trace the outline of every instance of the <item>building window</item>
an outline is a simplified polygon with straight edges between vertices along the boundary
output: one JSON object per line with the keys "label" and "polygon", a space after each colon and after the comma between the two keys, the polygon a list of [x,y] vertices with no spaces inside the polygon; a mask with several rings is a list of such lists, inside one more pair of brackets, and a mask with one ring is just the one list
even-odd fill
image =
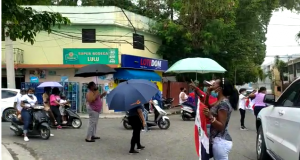
{"label": "building window", "polygon": [[82,43],[96,43],[96,29],[82,29]]}

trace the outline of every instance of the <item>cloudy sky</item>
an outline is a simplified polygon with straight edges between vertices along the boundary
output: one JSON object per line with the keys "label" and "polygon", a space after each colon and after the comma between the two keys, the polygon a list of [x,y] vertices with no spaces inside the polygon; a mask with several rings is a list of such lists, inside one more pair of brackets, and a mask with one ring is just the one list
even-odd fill
{"label": "cloudy sky", "polygon": [[[284,55],[300,54],[300,46],[298,42],[296,41],[295,36],[300,30],[300,14],[292,13],[291,11],[285,10],[283,11],[278,11],[274,12],[269,25],[268,30],[266,45],[267,45],[267,56],[266,56],[264,64],[266,64],[271,63],[274,59],[273,55],[286,56]],[[299,57],[300,57],[300,56],[294,56],[294,58]]]}

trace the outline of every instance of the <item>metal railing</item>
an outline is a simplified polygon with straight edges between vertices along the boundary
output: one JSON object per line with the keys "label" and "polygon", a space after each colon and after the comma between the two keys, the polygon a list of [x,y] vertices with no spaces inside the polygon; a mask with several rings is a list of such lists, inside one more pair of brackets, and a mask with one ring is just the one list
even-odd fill
{"label": "metal railing", "polygon": [[[20,64],[24,63],[24,56],[23,58],[24,54],[24,50],[17,48],[13,48],[14,59],[14,63],[16,64]],[[2,56],[1,54],[2,58],[2,63],[6,64],[4,63],[6,63],[5,60],[6,62],[5,55],[5,48],[2,48]]]}

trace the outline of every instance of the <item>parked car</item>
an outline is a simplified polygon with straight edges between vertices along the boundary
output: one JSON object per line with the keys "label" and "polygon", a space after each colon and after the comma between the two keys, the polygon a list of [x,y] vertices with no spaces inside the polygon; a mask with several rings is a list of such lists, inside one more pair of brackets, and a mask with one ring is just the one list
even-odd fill
{"label": "parked car", "polygon": [[268,106],[260,111],[257,120],[257,136],[256,145],[257,159],[260,160],[300,160],[300,120],[300,78],[292,83],[282,94],[276,102],[275,95],[271,94],[267,94],[265,97],[265,102]]}
{"label": "parked car", "polygon": [[17,111],[13,108],[14,106],[15,96],[16,98],[17,94],[20,94],[20,90],[18,89],[14,89],[2,88],[1,91],[1,115],[3,120],[6,121],[10,122],[11,120],[11,115],[15,113]]}

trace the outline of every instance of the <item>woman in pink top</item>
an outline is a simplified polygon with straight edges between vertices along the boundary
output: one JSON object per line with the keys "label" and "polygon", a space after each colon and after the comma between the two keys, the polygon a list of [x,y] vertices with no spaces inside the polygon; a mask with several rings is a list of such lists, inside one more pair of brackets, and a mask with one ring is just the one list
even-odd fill
{"label": "woman in pink top", "polygon": [[60,95],[59,97],[60,92],[58,88],[56,86],[54,89],[53,87],[52,94],[50,96],[50,106],[51,110],[53,113],[56,119],[58,127],[57,125],[57,128],[59,129],[63,128],[61,126],[61,119],[62,117],[60,113],[59,108],[61,104],[59,103],[60,99]]}
{"label": "woman in pink top", "polygon": [[[249,95],[250,98],[255,97],[255,99],[254,112],[256,119],[258,115],[261,110],[262,109],[267,106],[266,105],[263,101],[264,101],[264,99],[266,92],[266,87],[260,87],[260,88],[257,93]],[[258,125],[256,120],[256,127],[260,125],[259,124]]]}
{"label": "woman in pink top", "polygon": [[89,125],[87,133],[87,136],[85,140],[87,142],[95,142],[95,139],[100,139],[100,137],[97,137],[96,134],[99,117],[99,115],[102,109],[102,100],[101,100],[106,94],[106,92],[105,92],[101,94],[100,93],[98,89],[98,88],[94,82],[90,82],[87,87],[88,89],[86,96],[87,104],[86,102],[87,110],[87,111],[89,115]]}

